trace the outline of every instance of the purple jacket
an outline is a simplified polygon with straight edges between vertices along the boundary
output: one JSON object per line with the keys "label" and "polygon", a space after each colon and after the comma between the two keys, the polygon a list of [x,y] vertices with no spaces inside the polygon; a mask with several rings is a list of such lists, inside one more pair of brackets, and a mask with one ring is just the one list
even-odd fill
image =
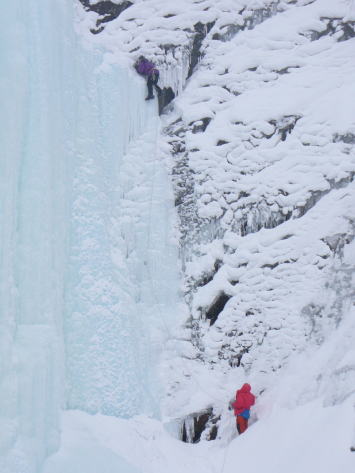
{"label": "purple jacket", "polygon": [[153,74],[153,72],[157,75],[159,75],[159,71],[153,66],[153,64],[146,60],[147,61],[141,61],[139,62],[139,66],[137,71],[139,74],[148,75],[148,76]]}

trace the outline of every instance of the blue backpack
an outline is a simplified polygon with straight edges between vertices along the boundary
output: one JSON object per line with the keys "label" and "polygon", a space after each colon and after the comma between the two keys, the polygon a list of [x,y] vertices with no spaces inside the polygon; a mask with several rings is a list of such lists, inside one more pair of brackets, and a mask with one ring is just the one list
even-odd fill
{"label": "blue backpack", "polygon": [[249,409],[245,409],[241,414],[241,416],[248,420],[250,417],[250,411]]}

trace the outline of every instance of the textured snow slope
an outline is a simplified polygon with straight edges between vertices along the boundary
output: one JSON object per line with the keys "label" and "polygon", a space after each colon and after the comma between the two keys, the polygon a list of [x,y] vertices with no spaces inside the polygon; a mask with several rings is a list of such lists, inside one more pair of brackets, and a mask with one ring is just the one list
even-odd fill
{"label": "textured snow slope", "polygon": [[[199,68],[190,80],[183,94],[176,100],[174,120],[181,119],[174,127],[181,129],[177,137],[170,131],[169,141],[179,140],[189,153],[189,167],[193,172],[196,225],[183,234],[182,250],[195,344],[202,360],[212,364],[214,372],[228,373],[226,378],[241,377],[238,367],[249,376],[256,391],[261,392],[273,385],[275,376],[289,358],[310,346],[321,344],[337,326],[353,302],[354,259],[345,257],[354,235],[354,150],[354,38],[344,36],[344,22],[350,21],[351,7],[337,2],[318,1],[302,7],[296,4],[268,19],[251,30],[240,31],[229,41],[213,40],[213,30],[203,43],[204,55]],[[231,297],[213,325],[205,318],[211,306],[222,293]],[[336,399],[333,383],[328,386],[329,402],[338,402],[352,391],[348,381],[335,389],[343,395]],[[195,128],[197,120],[211,119],[204,132]],[[184,198],[179,211],[184,220],[184,206],[190,211]],[[315,32],[327,33],[319,37]]]}
{"label": "textured snow slope", "polygon": [[[347,340],[343,326],[352,325],[354,296],[354,184],[355,104],[354,83],[355,13],[351,3],[331,0],[285,2],[179,1],[137,1],[95,36],[90,33],[98,17],[94,12],[86,13],[78,2],[77,18],[81,33],[89,44],[104,45],[108,50],[103,63],[118,62],[129,65],[142,53],[160,65],[162,83],[179,94],[163,118],[165,129],[161,159],[169,159],[180,222],[183,280],[182,289],[189,310],[178,313],[175,345],[168,342],[163,361],[164,375],[170,382],[165,403],[167,418],[182,416],[209,406],[222,415],[221,431],[228,415],[223,406],[242,382],[250,380],[261,406],[265,401],[294,407],[321,397],[326,405],[339,404],[353,392],[354,361],[344,370],[338,367],[354,343],[353,337]],[[209,319],[211,311],[221,296],[229,300],[216,319]],[[315,363],[311,370],[307,361],[310,356]]]}
{"label": "textured snow slope", "polygon": [[179,473],[183,471],[187,473],[232,473],[238,471],[247,471],[251,473],[284,473],[285,471],[293,473],[333,473],[338,470],[347,473],[352,473],[354,466],[353,454],[348,449],[348,438],[352,434],[354,422],[353,404],[354,398],[338,406],[324,408],[321,401],[315,401],[297,409],[276,408],[266,414],[241,437],[237,437],[233,420],[223,432],[226,438],[212,442],[203,441],[196,445],[182,443],[168,435],[158,421],[141,416],[126,420],[99,415],[93,416],[77,411],[67,411],[62,417],[62,440],[60,450],[46,461],[42,473],[98,473],[104,469],[106,473],[133,473],[137,472],[152,473]]}

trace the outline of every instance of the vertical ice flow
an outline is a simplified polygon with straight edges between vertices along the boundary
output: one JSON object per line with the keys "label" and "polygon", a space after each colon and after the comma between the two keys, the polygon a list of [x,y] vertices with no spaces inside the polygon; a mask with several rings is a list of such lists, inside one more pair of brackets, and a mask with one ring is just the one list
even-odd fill
{"label": "vertical ice flow", "polygon": [[[58,449],[60,409],[68,407],[126,417],[142,412],[158,415],[156,374],[153,368],[156,353],[151,341],[151,326],[156,327],[154,340],[159,341],[157,299],[166,316],[176,300],[175,284],[177,255],[169,234],[170,203],[168,181],[164,166],[156,160],[156,136],[159,132],[155,104],[145,104],[145,83],[133,80],[125,70],[115,67],[105,73],[96,70],[102,59],[102,51],[83,51],[73,31],[72,4],[70,0],[20,0],[0,3],[5,20],[0,32],[2,48],[0,81],[1,99],[0,216],[0,469],[2,473],[39,473],[44,458]],[[156,294],[155,298],[144,262],[148,262]]]}
{"label": "vertical ice flow", "polygon": [[[118,70],[114,73],[92,74],[89,82],[90,100],[83,96],[78,106],[78,114],[81,118],[75,142],[73,200],[73,217],[71,227],[69,274],[66,290],[66,316],[64,320],[69,388],[69,407],[127,417],[139,412],[158,413],[151,394],[154,375],[151,371],[150,347],[147,336],[151,324],[156,326],[154,314],[159,317],[151,286],[159,288],[159,302],[166,303],[174,299],[174,291],[168,290],[167,282],[174,271],[170,263],[177,260],[176,250],[169,242],[169,215],[168,182],[164,166],[157,159],[156,141],[159,130],[156,103],[146,104],[144,100],[145,84],[133,82],[126,72]],[[94,117],[94,124],[89,136],[87,132]],[[148,262],[152,283],[148,277],[148,266],[143,263]],[[93,58],[86,57],[86,64],[90,63]]]}

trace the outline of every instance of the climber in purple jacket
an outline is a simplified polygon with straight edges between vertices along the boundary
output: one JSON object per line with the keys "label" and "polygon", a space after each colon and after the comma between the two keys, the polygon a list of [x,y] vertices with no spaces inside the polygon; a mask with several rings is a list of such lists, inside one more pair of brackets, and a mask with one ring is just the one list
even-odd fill
{"label": "climber in purple jacket", "polygon": [[138,64],[136,65],[136,69],[138,73],[142,75],[147,76],[148,95],[145,100],[150,100],[154,98],[153,91],[153,84],[160,98],[162,94],[162,90],[157,84],[159,77],[159,70],[155,68],[156,67],[143,56],[140,56],[138,60]]}

